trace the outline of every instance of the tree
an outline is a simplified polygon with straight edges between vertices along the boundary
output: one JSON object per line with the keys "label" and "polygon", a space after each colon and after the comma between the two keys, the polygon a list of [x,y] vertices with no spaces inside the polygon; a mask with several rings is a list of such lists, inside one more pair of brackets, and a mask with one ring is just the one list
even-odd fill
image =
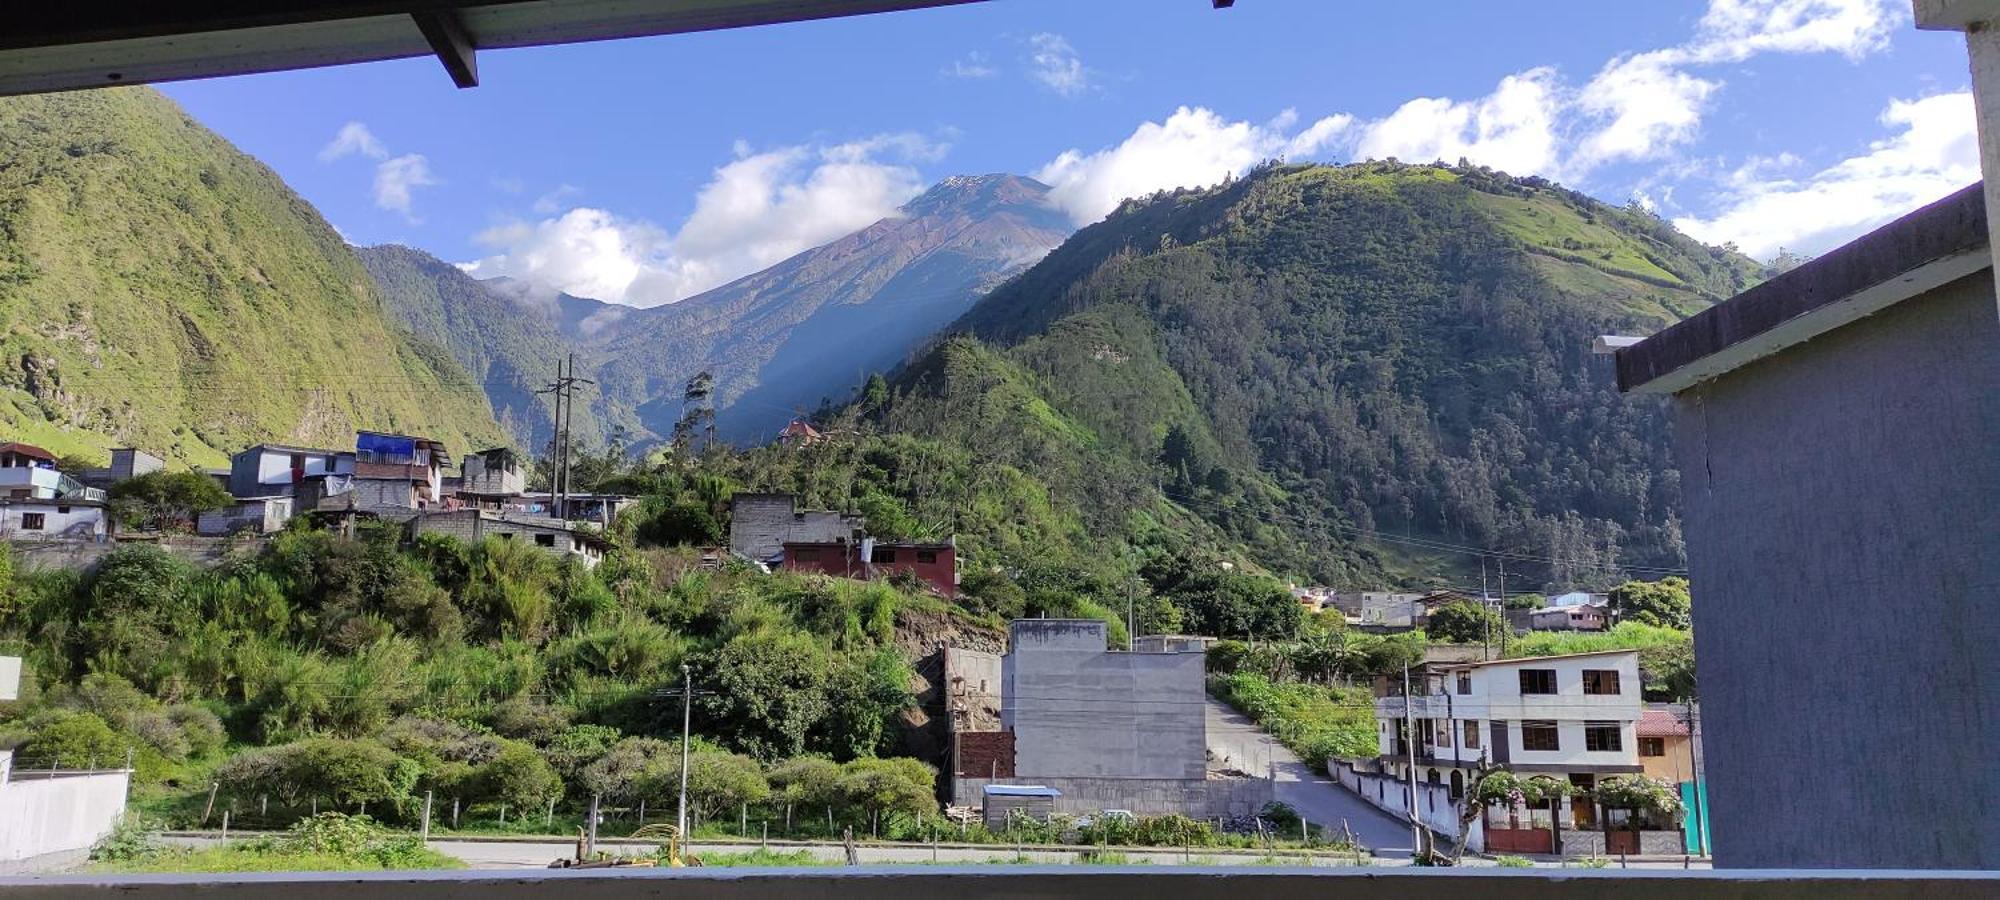
{"label": "tree", "polygon": [[517,741],[504,741],[498,754],[476,768],[473,780],[479,786],[479,794],[488,801],[503,803],[518,809],[534,809],[561,795],[563,787],[561,777],[532,745]]}
{"label": "tree", "polygon": [[744,804],[760,802],[770,794],[770,787],[756,761],[747,756],[719,751],[701,751],[690,754],[688,765],[688,795],[690,807],[699,819],[712,819]]}
{"label": "tree", "polygon": [[1635,621],[1652,626],[1687,630],[1691,627],[1691,600],[1688,580],[1670,575],[1657,582],[1628,581],[1613,589],[1609,595],[1610,606],[1620,621]]}
{"label": "tree", "polygon": [[697,660],[698,682],[713,686],[714,694],[697,698],[696,705],[708,733],[721,735],[726,743],[762,759],[774,759],[801,754],[807,749],[808,736],[828,711],[826,687],[829,665],[820,643],[798,632],[767,632],[739,635],[719,650],[704,654]]}
{"label": "tree", "polygon": [[1599,803],[1609,809],[1622,809],[1669,822],[1678,822],[1683,810],[1683,805],[1676,791],[1666,783],[1643,775],[1611,776],[1597,783],[1592,793]]}
{"label": "tree", "polygon": [[935,810],[935,770],[920,761],[905,757],[891,758],[860,758],[843,765],[839,786],[847,801],[855,807],[877,815],[899,812],[913,815]]}
{"label": "tree", "polygon": [[234,500],[214,479],[197,472],[161,472],[148,473],[118,482],[109,489],[110,506],[117,519],[128,527],[160,531],[192,531],[198,514],[232,505]]}
{"label": "tree", "polygon": [[1547,600],[1544,595],[1536,593],[1525,593],[1512,595],[1504,598],[1501,603],[1505,609],[1514,610],[1532,610],[1547,607]]}
{"label": "tree", "polygon": [[1484,606],[1468,601],[1459,600],[1448,603],[1431,612],[1425,631],[1433,638],[1456,643],[1476,643],[1505,633],[1506,624],[1499,614]]}

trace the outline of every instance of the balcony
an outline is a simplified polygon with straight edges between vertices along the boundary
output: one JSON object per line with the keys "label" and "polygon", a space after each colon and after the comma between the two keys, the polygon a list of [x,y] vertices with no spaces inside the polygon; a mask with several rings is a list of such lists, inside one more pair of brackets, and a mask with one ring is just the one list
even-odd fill
{"label": "balcony", "polygon": [[923,867],[855,867],[841,870],[670,869],[425,872],[352,872],[213,875],[72,876],[0,878],[0,900],[54,898],[62,900],[229,900],[278,896],[299,900],[431,900],[435,898],[478,897],[482,900],[544,900],[558,892],[565,900],[624,900],[635,897],[683,897],[695,900],[977,900],[1102,896],[1158,898],[1162,900],[1236,900],[1248,896],[1279,900],[1381,900],[1385,898],[1492,898],[1498,900],[1578,900],[1611,896],[1635,898],[1762,898],[1848,900],[1885,896],[2000,896],[2000,873],[1944,871],[1789,870],[1693,871],[1678,869],[1549,870],[1476,868],[1449,870],[1362,868],[1343,870],[1189,867]]}

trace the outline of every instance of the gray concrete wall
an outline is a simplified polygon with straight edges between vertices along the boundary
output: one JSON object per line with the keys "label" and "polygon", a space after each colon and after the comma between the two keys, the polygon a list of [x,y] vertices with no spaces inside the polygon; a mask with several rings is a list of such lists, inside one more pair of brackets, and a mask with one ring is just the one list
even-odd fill
{"label": "gray concrete wall", "polygon": [[1016,773],[1019,778],[1083,777],[1204,779],[1206,766],[1204,655],[1199,652],[1163,653],[1106,652],[1106,624],[1093,620],[1020,620],[1010,626],[1010,649],[1003,661],[1002,724],[1016,737]]}
{"label": "gray concrete wall", "polygon": [[979,732],[999,730],[1003,673],[1001,654],[956,647],[945,647],[943,651],[945,666],[945,688],[952,712],[951,727],[958,730]]}
{"label": "gray concrete wall", "polygon": [[760,561],[779,555],[785,542],[830,542],[850,539],[860,524],[858,519],[829,511],[797,511],[795,496],[788,494],[737,494],[731,498],[730,548],[733,554]]}
{"label": "gray concrete wall", "polygon": [[[122,543],[115,541],[24,541],[10,543],[17,559],[27,568],[59,568],[85,572],[92,569]],[[154,542],[173,554],[201,566],[209,566],[220,562],[234,552],[255,552],[262,547],[262,538],[233,538],[179,536]]]}
{"label": "gray concrete wall", "polygon": [[1053,805],[1057,814],[1078,815],[1109,809],[1123,809],[1145,817],[1177,813],[1198,818],[1251,816],[1260,812],[1275,799],[1272,781],[1261,778],[1236,778],[1204,780],[1174,779],[1057,778],[959,778],[953,780],[953,805],[980,807],[984,803],[983,788],[990,784],[1030,784],[1054,788],[1062,793]]}
{"label": "gray concrete wall", "polygon": [[2000,328],[1989,271],[1931,292],[1675,396],[1675,448],[1683,481],[1713,838],[1718,866],[2000,868],[2000,784],[1991,759],[2000,741],[2000,661],[1993,653],[2000,633]]}

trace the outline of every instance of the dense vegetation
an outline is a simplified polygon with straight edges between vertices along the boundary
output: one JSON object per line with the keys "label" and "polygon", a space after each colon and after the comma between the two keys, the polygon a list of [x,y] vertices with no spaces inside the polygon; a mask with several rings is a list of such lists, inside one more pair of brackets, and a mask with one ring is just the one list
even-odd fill
{"label": "dense vegetation", "polygon": [[412,337],[387,316],[367,272],[337,232],[268,168],[239,152],[149,87],[0,98],[0,321],[0,432],[66,454],[133,445],[190,465],[219,465],[225,454],[267,439],[348,447],[354,429],[419,430],[454,447],[489,446],[501,438],[480,388],[439,347]]}
{"label": "dense vegetation", "polygon": [[1608,206],[1536,179],[1513,179],[1484,169],[1373,163],[1342,167],[1274,165],[1225,186],[1133,200],[982,301],[957,326],[984,344],[951,340],[905,370],[876,419],[891,429],[948,437],[1083,494],[1112,520],[1155,515],[1160,497],[1208,522],[1273,569],[1342,585],[1464,574],[1467,556],[1441,567],[1427,557],[1443,542],[1505,549],[1534,584],[1611,586],[1627,576],[1681,565],[1677,484],[1656,405],[1622,398],[1588,345],[1599,333],[1646,333],[1752,283],[1761,273],[1748,259],[1693,243],[1647,212]]}

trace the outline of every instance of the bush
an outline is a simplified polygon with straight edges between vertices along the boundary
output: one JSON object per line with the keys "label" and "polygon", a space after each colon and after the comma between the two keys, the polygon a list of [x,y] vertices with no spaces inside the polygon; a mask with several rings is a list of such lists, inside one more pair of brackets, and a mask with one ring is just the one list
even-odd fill
{"label": "bush", "polygon": [[1370,756],[1378,750],[1373,705],[1365,689],[1328,687],[1295,683],[1275,683],[1260,675],[1240,673],[1210,680],[1210,690],[1216,696],[1245,713],[1313,766],[1322,768],[1328,759]]}

